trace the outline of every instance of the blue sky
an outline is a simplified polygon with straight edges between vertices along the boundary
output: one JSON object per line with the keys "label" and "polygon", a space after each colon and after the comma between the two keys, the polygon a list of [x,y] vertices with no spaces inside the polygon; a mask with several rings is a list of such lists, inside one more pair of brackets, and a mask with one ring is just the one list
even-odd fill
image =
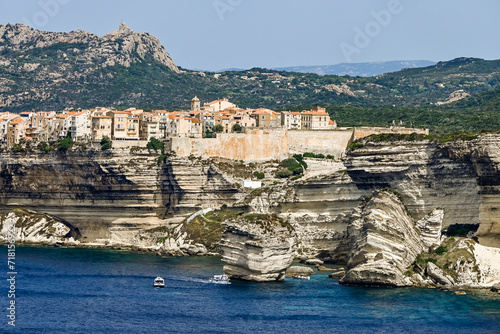
{"label": "blue sky", "polygon": [[322,65],[346,62],[363,62],[397,60],[447,60],[462,56],[495,59],[500,58],[500,0],[467,1],[461,0],[273,0],[153,0],[134,1],[124,0],[38,0],[8,1],[4,0],[0,17],[0,24],[23,22],[47,31],[67,31],[82,29],[99,35],[103,35],[117,28],[122,19],[134,30],[149,33],[157,36],[178,65],[191,69],[216,70],[226,68],[279,67],[302,65]]}

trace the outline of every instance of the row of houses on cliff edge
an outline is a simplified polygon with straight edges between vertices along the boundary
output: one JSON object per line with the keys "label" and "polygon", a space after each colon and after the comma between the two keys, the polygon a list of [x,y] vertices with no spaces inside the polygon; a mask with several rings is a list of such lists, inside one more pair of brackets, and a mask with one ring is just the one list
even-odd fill
{"label": "row of houses on cliff edge", "polygon": [[67,111],[59,113],[52,111],[24,112],[17,114],[8,112],[0,113],[0,145],[10,147],[23,140],[27,140],[51,142],[69,136],[76,141],[99,141],[105,137],[115,140],[148,140],[153,137],[160,139],[171,137],[192,137],[196,138],[211,137],[215,131],[227,133],[238,132],[244,133],[247,128],[277,128],[311,130],[322,130],[335,129],[337,125],[323,108],[318,107],[300,112],[285,111],[279,112],[264,108],[252,109],[243,109],[231,102],[226,98],[202,104],[196,96],[191,102],[190,110],[173,111],[161,110],[146,110],[131,108],[124,110],[117,110],[101,107],[93,109],[73,111]]}

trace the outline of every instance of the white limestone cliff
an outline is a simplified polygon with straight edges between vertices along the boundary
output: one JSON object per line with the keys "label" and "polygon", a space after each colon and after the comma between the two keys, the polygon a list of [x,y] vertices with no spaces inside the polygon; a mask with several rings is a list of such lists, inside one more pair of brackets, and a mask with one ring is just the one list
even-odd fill
{"label": "white limestone cliff", "polygon": [[373,196],[362,208],[351,217],[347,230],[348,236],[347,242],[350,250],[346,274],[340,282],[346,284],[376,285],[404,286],[408,284],[405,274],[406,269],[424,249],[422,242],[412,219],[408,214],[404,205],[396,195],[388,191],[380,191]]}
{"label": "white limestone cliff", "polygon": [[42,244],[51,245],[56,244],[77,245],[81,242],[77,240],[80,235],[77,229],[66,222],[59,220],[44,214],[39,214],[32,211],[20,209],[16,209],[0,217],[0,242],[5,243],[9,242],[9,234],[15,235],[15,243],[38,244]]}
{"label": "white limestone cliff", "polygon": [[240,218],[227,220],[224,224],[227,228],[222,237],[221,244],[221,253],[225,262],[224,271],[230,278],[240,280],[261,282],[268,281],[280,281],[284,279],[286,270],[291,264],[295,255],[295,245],[296,241],[293,227],[276,216],[268,215],[249,214]]}

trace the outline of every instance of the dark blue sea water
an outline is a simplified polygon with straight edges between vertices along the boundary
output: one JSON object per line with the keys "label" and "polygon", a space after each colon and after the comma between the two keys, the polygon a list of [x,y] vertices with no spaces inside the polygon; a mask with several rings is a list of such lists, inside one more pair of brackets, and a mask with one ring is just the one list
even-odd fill
{"label": "dark blue sea water", "polygon": [[[3,312],[1,328],[3,332],[35,333],[333,333],[341,332],[352,333],[500,333],[500,296],[486,291],[463,296],[432,289],[392,289],[347,287],[338,284],[338,279],[329,279],[326,272],[313,276],[310,281],[288,279],[280,283],[216,285],[207,283],[209,276],[222,272],[222,262],[216,258],[169,258],[116,251],[19,247],[17,251],[16,311],[17,315],[15,330],[7,325],[6,309],[8,283],[4,280],[0,298]],[[155,289],[151,286],[157,274],[166,278],[166,289]],[[7,249],[2,246],[0,250],[6,267]]]}

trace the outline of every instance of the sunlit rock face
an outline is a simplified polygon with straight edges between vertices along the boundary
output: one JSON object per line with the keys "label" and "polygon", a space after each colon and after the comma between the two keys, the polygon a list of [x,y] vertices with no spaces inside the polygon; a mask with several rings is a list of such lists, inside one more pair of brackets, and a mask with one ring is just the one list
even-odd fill
{"label": "sunlit rock face", "polygon": [[[359,206],[365,198],[386,187],[394,189],[400,194],[413,219],[426,249],[439,245],[440,216],[444,228],[452,224],[480,224],[476,235],[482,246],[500,247],[500,135],[485,135],[468,142],[435,143],[427,141],[414,142],[370,143],[347,154],[343,160],[306,159],[309,167],[304,176],[296,180],[273,178],[280,161],[266,161],[258,165],[240,161],[215,159],[187,158],[169,156],[165,163],[157,164],[158,155],[143,148],[113,149],[107,152],[95,151],[36,153],[0,153],[0,212],[5,213],[20,206],[62,218],[80,230],[82,243],[106,240],[112,243],[137,244],[142,236],[154,243],[158,239],[172,241],[173,248],[190,243],[187,239],[168,238],[154,230],[152,234],[146,231],[164,226],[173,231],[183,220],[199,210],[208,208],[237,207],[243,211],[278,215],[293,226],[297,240],[297,257],[304,259],[316,257],[326,261],[347,262],[351,250],[345,242],[353,209]],[[251,179],[255,170],[265,171],[264,187],[255,191],[240,186],[242,180]]]}
{"label": "sunlit rock face", "polygon": [[378,189],[389,187],[398,190],[415,219],[419,219],[435,208],[444,208],[443,226],[460,223],[480,224],[477,235],[481,244],[496,247],[500,246],[500,194],[500,135],[491,135],[483,135],[472,141],[460,141],[440,144],[427,141],[417,142],[404,142],[372,143],[350,153],[345,162],[347,172],[358,188],[373,192]]}
{"label": "sunlit rock face", "polygon": [[347,244],[350,249],[346,275],[341,279],[341,283],[348,284],[404,286],[408,284],[404,273],[406,269],[425,248],[412,218],[408,214],[404,205],[396,195],[388,191],[381,191],[376,194],[351,217],[347,230],[348,236]]}
{"label": "sunlit rock face", "polygon": [[25,154],[0,154],[0,212],[6,212],[19,207],[23,207],[64,219],[79,229],[82,234],[82,242],[96,242],[100,240],[130,244],[139,232],[165,225],[175,227],[187,216],[201,209],[209,207],[216,208],[234,203],[238,198],[239,192],[211,162],[194,163],[186,159],[178,159],[172,158],[161,164],[156,163],[158,155],[143,148],[134,151],[117,149],[110,152],[102,152],[90,151],[42,154],[33,153]]}
{"label": "sunlit rock face", "polygon": [[284,279],[286,270],[291,264],[295,256],[295,247],[296,239],[293,227],[278,217],[271,215],[265,215],[249,214],[240,218],[228,220],[224,223],[227,228],[222,237],[221,244],[221,253],[225,262],[224,271],[231,279],[260,282],[271,281],[280,281]]}
{"label": "sunlit rock face", "polygon": [[[40,31],[23,24],[14,24],[0,25],[0,51],[23,51],[36,48],[46,48],[54,45],[73,44],[75,48],[84,45],[83,49],[78,52],[79,61],[82,65],[88,63],[97,64],[101,67],[120,65],[128,67],[133,63],[144,61],[149,57],[163,64],[176,72],[180,71],[158,39],[148,33],[139,33],[131,30],[123,21],[118,29],[101,37],[82,30],[77,30],[69,32],[52,32]],[[34,64],[36,68],[42,64]],[[64,53],[61,57],[68,57]]]}
{"label": "sunlit rock face", "polygon": [[81,236],[77,228],[65,221],[46,215],[23,209],[16,209],[0,216],[0,242],[5,243],[15,241],[15,243],[40,244],[50,245],[57,244],[76,245],[80,244],[80,240]]}

